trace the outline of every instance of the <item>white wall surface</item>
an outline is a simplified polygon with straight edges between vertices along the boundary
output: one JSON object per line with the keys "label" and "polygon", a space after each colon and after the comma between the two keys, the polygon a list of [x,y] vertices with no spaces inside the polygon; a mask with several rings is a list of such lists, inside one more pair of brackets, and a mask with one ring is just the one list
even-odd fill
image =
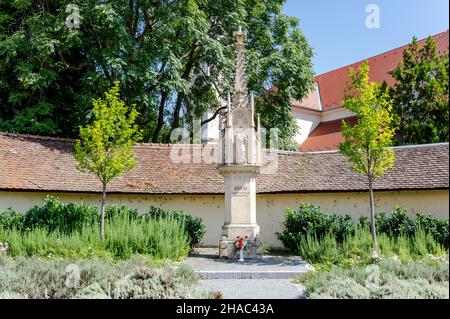
{"label": "white wall surface", "polygon": [[[281,230],[281,225],[283,218],[283,212],[286,207],[295,208],[302,202],[309,202],[320,206],[325,212],[334,212],[342,214],[349,214],[356,219],[363,214],[368,216],[368,193],[320,193],[298,194],[257,194],[256,202],[257,222],[261,229],[261,237],[265,243],[275,247],[282,246],[273,233]],[[128,195],[110,194],[107,199],[109,204],[117,204],[137,208],[142,212],[147,211],[148,207],[152,205],[171,209],[182,210],[202,218],[208,229],[204,239],[204,244],[212,246],[217,245],[220,239],[221,229],[224,219],[224,195]],[[377,211],[381,210],[389,212],[397,205],[401,205],[409,209],[412,214],[420,212],[428,212],[440,217],[449,218],[449,195],[448,190],[424,190],[420,191],[399,191],[375,192],[375,202]],[[33,192],[8,192],[0,191],[0,210],[4,210],[10,206],[19,211],[24,212],[35,205],[41,205],[47,193]],[[83,201],[90,204],[100,205],[100,194],[60,193],[50,193],[66,202],[78,202]]]}

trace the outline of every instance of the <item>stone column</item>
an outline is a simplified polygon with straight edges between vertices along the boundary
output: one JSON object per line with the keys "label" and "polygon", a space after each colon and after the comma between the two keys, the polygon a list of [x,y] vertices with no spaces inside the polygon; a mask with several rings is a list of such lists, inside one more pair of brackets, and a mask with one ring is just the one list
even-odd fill
{"label": "stone column", "polygon": [[244,257],[251,258],[262,256],[262,247],[260,239],[260,230],[256,218],[256,177],[259,172],[259,145],[254,123],[254,102],[252,96],[249,103],[246,85],[244,55],[246,34],[240,30],[234,34],[236,41],[236,60],[235,89],[232,103],[229,96],[228,102],[225,132],[223,139],[224,149],[224,163],[218,167],[224,178],[225,186],[225,203],[224,224],[222,228],[222,236],[219,248],[219,257],[239,258],[239,250],[234,246],[239,237],[245,237],[247,244],[244,250]]}
{"label": "stone column", "polygon": [[254,258],[262,255],[262,250],[260,238],[260,229],[256,220],[256,177],[259,171],[259,166],[253,165],[221,165],[219,169],[225,180],[225,207],[224,224],[222,227],[222,239],[220,243],[219,253],[220,257],[239,258],[239,252],[234,246],[238,237],[243,237],[247,236],[247,246],[244,252],[244,256],[248,258]]}

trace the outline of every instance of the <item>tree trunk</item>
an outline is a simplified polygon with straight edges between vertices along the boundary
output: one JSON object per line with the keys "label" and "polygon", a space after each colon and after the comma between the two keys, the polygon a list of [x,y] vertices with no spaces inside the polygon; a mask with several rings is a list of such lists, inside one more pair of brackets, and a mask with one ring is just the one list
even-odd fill
{"label": "tree trunk", "polygon": [[[180,119],[180,113],[182,104],[184,97],[185,94],[183,92],[179,92],[177,98],[174,110],[172,125],[171,129],[173,130],[179,127]],[[169,135],[166,142],[169,143],[170,143],[170,133]]]}
{"label": "tree trunk", "polygon": [[375,223],[374,200],[373,187],[372,183],[373,183],[371,176],[370,178],[369,176],[369,186],[370,206],[370,211],[371,225],[371,229],[373,245],[373,251],[372,255],[374,258],[378,257],[377,250],[376,226]]}
{"label": "tree trunk", "polygon": [[105,238],[105,213],[106,195],[106,184],[103,184],[102,197],[101,203],[100,230],[100,236],[103,241]]}
{"label": "tree trunk", "polygon": [[162,91],[161,96],[161,98],[158,113],[158,119],[157,124],[153,133],[152,140],[153,143],[157,143],[162,129],[164,124],[164,115],[165,105],[168,93],[167,91]]}

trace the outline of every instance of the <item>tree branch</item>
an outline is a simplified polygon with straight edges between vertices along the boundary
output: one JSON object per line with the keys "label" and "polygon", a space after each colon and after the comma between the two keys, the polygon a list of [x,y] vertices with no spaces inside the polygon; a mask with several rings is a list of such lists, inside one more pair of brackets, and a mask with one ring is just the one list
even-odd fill
{"label": "tree branch", "polygon": [[219,108],[218,108],[213,115],[213,116],[201,122],[201,126],[202,126],[214,120],[217,116],[218,115],[219,115],[221,111],[225,110],[227,107],[228,106],[224,106]]}

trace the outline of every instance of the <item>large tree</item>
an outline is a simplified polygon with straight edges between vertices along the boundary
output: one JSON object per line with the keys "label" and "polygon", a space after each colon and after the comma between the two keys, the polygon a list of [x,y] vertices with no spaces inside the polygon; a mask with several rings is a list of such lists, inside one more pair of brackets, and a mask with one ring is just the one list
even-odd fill
{"label": "large tree", "polygon": [[417,144],[441,142],[449,142],[449,76],[448,72],[449,62],[449,54],[439,55],[433,38],[429,37],[422,48],[419,49],[416,37],[403,53],[403,61],[393,70],[392,75],[396,81],[392,89],[396,116],[400,126],[398,133],[398,144]]}
{"label": "large tree", "polygon": [[[91,109],[90,100],[111,86],[116,80],[120,81],[124,99],[128,105],[136,104],[140,115],[138,124],[144,131],[144,141],[167,141],[170,130],[201,116],[208,109],[218,113],[222,110],[219,97],[224,97],[232,87],[235,54],[232,34],[240,26],[248,31],[249,39],[246,56],[249,88],[257,97],[267,93],[267,89],[276,86],[278,91],[270,91],[271,97],[260,97],[263,125],[278,127],[287,146],[295,133],[295,124],[290,113],[289,100],[305,98],[313,83],[312,50],[299,27],[299,21],[283,13],[284,0],[99,0],[63,0],[41,1],[22,0],[18,1],[0,0],[0,130],[67,136],[77,136],[77,125],[85,123]],[[79,28],[68,28],[65,22],[68,15],[65,9],[69,3],[79,5],[81,19]],[[264,113],[277,115],[264,117]]]}
{"label": "large tree", "polygon": [[369,208],[371,223],[371,230],[373,242],[373,256],[377,257],[377,249],[374,205],[373,182],[384,174],[386,170],[390,168],[394,165],[395,157],[392,149],[387,147],[392,145],[395,132],[393,121],[392,102],[386,85],[381,84],[369,81],[369,67],[366,60],[358,70],[350,69],[349,75],[351,82],[346,88],[343,104],[344,107],[357,116],[357,121],[354,125],[343,120],[342,130],[345,140],[339,147],[340,152],[347,156],[355,171],[367,177],[369,193]]}

